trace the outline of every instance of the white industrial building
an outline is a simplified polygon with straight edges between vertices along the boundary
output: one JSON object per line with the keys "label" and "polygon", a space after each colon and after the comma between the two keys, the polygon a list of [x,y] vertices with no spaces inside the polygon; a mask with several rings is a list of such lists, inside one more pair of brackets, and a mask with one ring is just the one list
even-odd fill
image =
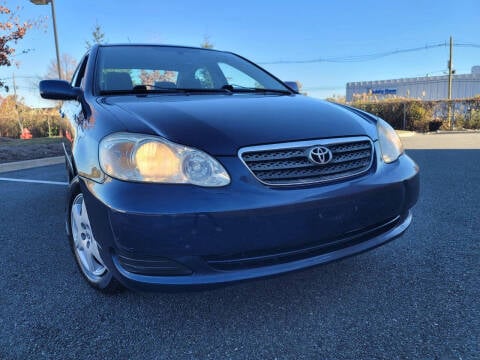
{"label": "white industrial building", "polygon": [[[429,100],[440,100],[448,98],[448,75],[442,76],[432,76],[409,78],[387,80],[354,82],[347,83],[346,88],[346,101],[352,101],[355,95],[360,96],[365,95],[375,95],[377,99],[396,97]],[[452,80],[452,99],[458,99],[469,98],[480,95],[480,66],[473,66],[470,74],[454,74]]]}

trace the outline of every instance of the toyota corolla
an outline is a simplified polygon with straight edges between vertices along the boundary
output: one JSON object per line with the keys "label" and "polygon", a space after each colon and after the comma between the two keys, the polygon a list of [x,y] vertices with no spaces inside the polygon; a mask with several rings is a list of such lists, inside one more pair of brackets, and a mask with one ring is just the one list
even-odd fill
{"label": "toyota corolla", "polygon": [[66,229],[76,261],[87,282],[101,291],[111,291],[122,285],[132,289],[161,289],[167,287],[216,285],[284,273],[328,262],[375,248],[401,235],[412,222],[411,209],[419,195],[418,167],[404,152],[397,134],[384,120],[356,109],[299,95],[293,83],[285,83],[253,63],[233,53],[191,47],[122,44],[94,46],[82,59],[71,81],[45,80],[40,83],[41,97],[64,101],[60,112],[68,123],[67,136],[73,144],[64,151],[70,183],[67,194]]}

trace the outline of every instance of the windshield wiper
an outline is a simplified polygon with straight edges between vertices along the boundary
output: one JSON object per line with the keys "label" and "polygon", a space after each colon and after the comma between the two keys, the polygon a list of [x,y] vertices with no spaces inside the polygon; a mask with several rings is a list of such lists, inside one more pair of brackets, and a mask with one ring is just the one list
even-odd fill
{"label": "windshield wiper", "polygon": [[150,84],[135,85],[132,89],[110,90],[104,90],[100,91],[100,95],[110,95],[133,94],[140,95],[164,93],[173,93],[196,94],[207,94],[222,93],[226,94],[239,93],[260,93],[264,94],[271,93],[289,95],[293,93],[288,90],[245,87],[237,85],[232,85],[228,84],[221,87],[223,88],[185,88],[167,87]]}
{"label": "windshield wiper", "polygon": [[122,90],[100,90],[99,93],[101,95],[115,95],[130,94],[134,94],[133,89],[126,90],[120,89]]}
{"label": "windshield wiper", "polygon": [[[132,89],[112,90],[104,90],[100,91],[100,95],[111,95],[132,94],[139,95],[169,93],[199,94],[220,93],[224,93],[229,94],[232,92],[227,89],[196,88],[184,88],[168,87],[158,86],[151,84],[144,84],[140,85],[135,85]],[[152,89],[146,88],[148,87]]]}
{"label": "windshield wiper", "polygon": [[[186,88],[168,87],[151,84],[141,84],[143,85],[138,85],[133,88],[134,92],[139,93],[137,92],[144,93],[154,93],[158,92],[160,93],[164,92],[171,93],[231,93],[226,89],[201,88]],[[148,89],[148,87],[152,89]]]}
{"label": "windshield wiper", "polygon": [[242,86],[233,84],[227,84],[221,88],[232,92],[233,93],[264,93],[262,94],[269,93],[276,93],[281,94],[290,95],[293,93],[289,90],[277,89],[257,88],[247,87]]}

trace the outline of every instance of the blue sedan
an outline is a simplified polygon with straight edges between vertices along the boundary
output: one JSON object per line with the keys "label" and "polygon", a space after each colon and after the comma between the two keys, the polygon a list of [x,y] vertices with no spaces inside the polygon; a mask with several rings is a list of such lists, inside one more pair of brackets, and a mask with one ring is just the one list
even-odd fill
{"label": "blue sedan", "polygon": [[94,46],[82,59],[71,81],[46,80],[39,83],[42,98],[64,100],[61,112],[68,125],[67,135],[72,145],[64,150],[70,183],[67,198],[66,229],[76,261],[82,274],[89,284],[104,292],[111,292],[123,286],[136,290],[215,285],[279,274],[325,263],[374,248],[401,235],[412,222],[411,210],[419,195],[418,166],[406,155],[395,131],[382,119],[350,107],[313,99],[299,94],[294,83],[284,83],[255,64],[233,53],[191,47],[121,44]]}

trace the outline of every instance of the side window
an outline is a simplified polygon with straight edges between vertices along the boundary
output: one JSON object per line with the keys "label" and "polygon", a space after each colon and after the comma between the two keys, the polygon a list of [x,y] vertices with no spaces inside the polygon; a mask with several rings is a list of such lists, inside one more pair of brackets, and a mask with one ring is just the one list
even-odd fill
{"label": "side window", "polygon": [[223,63],[219,63],[218,65],[229,85],[240,87],[251,88],[263,88],[263,86],[257,81],[238,69],[227,64]]}
{"label": "side window", "polygon": [[71,82],[72,86],[77,87],[79,87],[81,84],[85,74],[85,70],[88,59],[88,56],[85,56],[77,68],[72,78]]}

